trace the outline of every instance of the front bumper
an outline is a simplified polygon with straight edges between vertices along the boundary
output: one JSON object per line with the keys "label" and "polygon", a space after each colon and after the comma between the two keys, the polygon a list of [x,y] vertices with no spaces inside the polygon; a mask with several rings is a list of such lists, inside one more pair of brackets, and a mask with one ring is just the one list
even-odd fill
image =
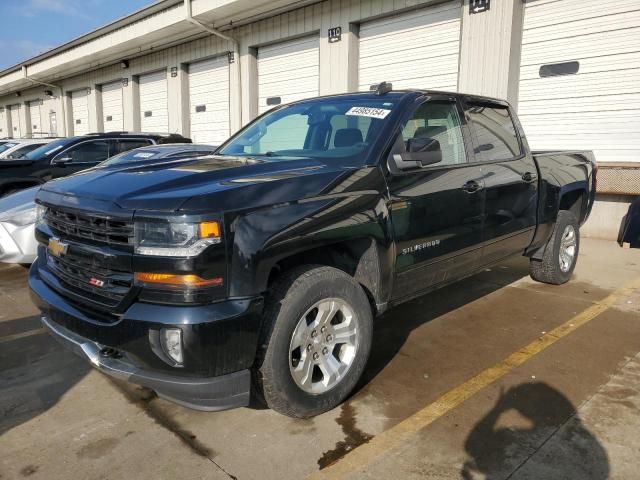
{"label": "front bumper", "polygon": [[23,226],[18,226],[5,222],[0,222],[0,262],[22,264],[32,264],[37,255],[37,248],[38,244],[35,238],[34,228],[34,224]]}
{"label": "front bumper", "polygon": [[[139,302],[132,305],[118,321],[108,324],[92,318],[44,282],[39,273],[38,264],[33,264],[29,276],[29,284],[33,300],[43,313],[42,323],[56,339],[104,373],[155,390],[158,395],[181,405],[200,410],[220,410],[249,405],[251,375],[249,370],[255,359],[262,306],[262,299],[245,299],[198,306],[150,305]],[[183,330],[184,366],[179,368],[167,364],[153,349],[150,332],[167,326]]]}
{"label": "front bumper", "polygon": [[89,361],[91,365],[106,374],[132,383],[153,389],[159,396],[173,402],[193,409],[209,411],[222,410],[249,405],[251,376],[249,369],[218,377],[197,379],[172,376],[161,373],[145,371],[137,367],[123,359],[104,354],[104,347],[94,342],[88,340],[55,323],[46,316],[42,316],[42,323],[57,341],[70,350]]}

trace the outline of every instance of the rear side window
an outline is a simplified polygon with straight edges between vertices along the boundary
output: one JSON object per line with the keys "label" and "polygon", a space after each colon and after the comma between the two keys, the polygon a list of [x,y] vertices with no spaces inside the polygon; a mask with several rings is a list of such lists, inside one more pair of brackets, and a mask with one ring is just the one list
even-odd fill
{"label": "rear side window", "polygon": [[475,161],[493,161],[508,160],[521,156],[521,150],[520,143],[508,107],[497,106],[475,105],[467,105],[465,111],[474,141]]}
{"label": "rear side window", "polygon": [[120,153],[128,151],[134,149],[151,145],[151,142],[147,140],[119,140],[119,151]]}

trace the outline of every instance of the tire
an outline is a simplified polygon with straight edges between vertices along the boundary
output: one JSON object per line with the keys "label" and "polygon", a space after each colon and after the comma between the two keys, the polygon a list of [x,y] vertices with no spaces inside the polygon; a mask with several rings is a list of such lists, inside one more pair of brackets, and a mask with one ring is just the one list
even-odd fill
{"label": "tire", "polygon": [[[361,286],[348,275],[340,270],[324,266],[304,266],[285,273],[275,284],[266,305],[257,365],[254,377],[257,391],[268,407],[289,417],[304,418],[315,416],[336,407],[352,392],[363,372],[370,353],[373,327],[372,311],[367,297]],[[324,375],[328,368],[337,366],[343,371],[332,380],[332,375]],[[348,340],[341,344],[338,338],[346,338],[349,332]],[[326,320],[322,323],[316,323],[320,317]],[[294,369],[298,379],[294,380]]]}
{"label": "tire", "polygon": [[[579,224],[574,214],[569,211],[561,210],[558,214],[557,220],[552,234],[544,248],[544,252],[541,260],[530,259],[530,276],[535,280],[544,283],[559,285],[567,282],[571,277],[575,268],[579,252],[580,243]],[[565,256],[561,259],[561,251],[564,237],[566,246],[573,244],[573,256],[566,256],[567,250],[563,250]],[[573,240],[571,240],[571,230],[574,234]]]}

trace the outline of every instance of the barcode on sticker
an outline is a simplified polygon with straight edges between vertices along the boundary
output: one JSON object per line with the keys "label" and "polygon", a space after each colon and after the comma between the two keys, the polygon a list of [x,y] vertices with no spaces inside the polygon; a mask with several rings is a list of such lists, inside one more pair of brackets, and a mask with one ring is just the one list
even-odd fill
{"label": "barcode on sticker", "polygon": [[363,107],[352,107],[348,112],[347,110],[346,115],[355,116],[362,116],[380,119],[384,119],[392,110],[378,108],[368,107],[361,106]]}

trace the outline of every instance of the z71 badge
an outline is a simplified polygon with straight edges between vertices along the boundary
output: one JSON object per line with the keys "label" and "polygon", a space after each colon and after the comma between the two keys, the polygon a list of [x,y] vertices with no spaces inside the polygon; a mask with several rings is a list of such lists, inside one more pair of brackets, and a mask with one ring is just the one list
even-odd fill
{"label": "z71 badge", "polygon": [[419,244],[406,248],[402,249],[402,254],[405,255],[410,253],[414,253],[419,251],[437,246],[440,244],[440,240],[433,240],[431,241],[430,241]]}

